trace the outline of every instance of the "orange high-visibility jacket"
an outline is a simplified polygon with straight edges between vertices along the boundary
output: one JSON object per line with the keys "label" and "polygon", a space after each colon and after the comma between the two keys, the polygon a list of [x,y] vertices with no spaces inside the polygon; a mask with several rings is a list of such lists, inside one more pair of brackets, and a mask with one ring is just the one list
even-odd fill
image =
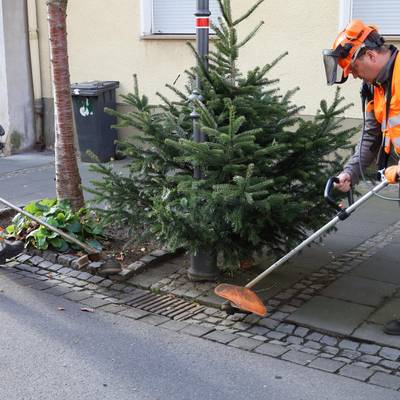
{"label": "orange high-visibility jacket", "polygon": [[[354,185],[360,180],[360,160],[363,170],[374,160],[379,150],[379,144],[383,136],[385,152],[389,153],[393,148],[399,156],[400,154],[400,51],[394,60],[389,63],[394,62],[391,87],[391,97],[388,120],[386,117],[386,101],[388,89],[384,87],[388,84],[387,80],[382,86],[377,83],[373,86],[373,100],[368,103],[365,116],[365,131],[362,149],[358,144],[354,154],[348,161],[344,167],[344,171],[349,173],[352,179]],[[394,46],[390,46],[393,53],[396,50]]]}
{"label": "orange high-visibility jacket", "polygon": [[400,57],[397,56],[394,64],[394,68],[392,76],[392,83],[391,87],[392,95],[388,117],[386,114],[386,94],[383,87],[375,87],[374,90],[374,106],[373,104],[375,118],[381,125],[381,129],[384,139],[384,144],[385,152],[389,154],[392,145],[397,154],[400,154]]}

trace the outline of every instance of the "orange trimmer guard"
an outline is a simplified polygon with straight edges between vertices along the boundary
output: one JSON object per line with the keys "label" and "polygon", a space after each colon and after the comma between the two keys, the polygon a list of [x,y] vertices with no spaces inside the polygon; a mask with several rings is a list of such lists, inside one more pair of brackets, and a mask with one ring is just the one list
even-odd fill
{"label": "orange trimmer guard", "polygon": [[258,296],[251,290],[247,288],[229,284],[219,284],[213,291],[219,296],[230,301],[233,305],[240,309],[256,314],[263,317],[267,314],[267,310],[265,306]]}

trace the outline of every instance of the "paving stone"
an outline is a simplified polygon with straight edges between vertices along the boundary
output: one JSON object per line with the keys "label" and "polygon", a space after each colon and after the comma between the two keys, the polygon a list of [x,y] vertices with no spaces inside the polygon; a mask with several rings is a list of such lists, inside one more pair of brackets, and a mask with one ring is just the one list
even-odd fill
{"label": "paving stone", "polygon": [[22,254],[18,256],[17,259],[19,262],[23,263],[30,259],[32,256],[28,254]]}
{"label": "paving stone", "polygon": [[396,370],[400,368],[400,362],[391,361],[387,360],[384,360],[380,362],[380,366],[381,365],[386,368],[393,370]]}
{"label": "paving stone", "polygon": [[65,294],[64,298],[74,301],[80,301],[87,298],[91,297],[91,292],[85,291],[74,291],[76,292],[72,292]]}
{"label": "paving stone", "polygon": [[360,367],[361,366],[346,365],[340,369],[338,373],[343,376],[359,380],[365,382],[374,372],[366,368]]}
{"label": "paving stone", "polygon": [[394,361],[398,360],[400,356],[400,350],[389,347],[383,347],[379,353],[379,356],[389,360]]}
{"label": "paving stone", "polygon": [[383,372],[389,374],[391,374],[392,370],[379,365],[374,365],[370,367],[371,370],[376,371]]}
{"label": "paving stone", "polygon": [[361,344],[359,348],[359,352],[360,351],[367,354],[374,355],[378,353],[379,350],[380,352],[381,346],[376,345],[372,344]]}
{"label": "paving stone", "polygon": [[61,274],[68,275],[69,273],[74,271],[74,270],[68,267],[63,266],[65,267],[61,268],[58,272]]}
{"label": "paving stone", "polygon": [[109,301],[102,299],[93,297],[93,298],[84,299],[80,302],[85,305],[86,305],[91,308],[97,308],[105,305],[110,304]]}
{"label": "paving stone", "polygon": [[314,349],[305,347],[301,347],[299,351],[303,352],[308,354],[317,355],[321,354],[319,350]]}
{"label": "paving stone", "polygon": [[282,306],[280,306],[278,311],[286,313],[292,313],[296,311],[297,309],[297,307],[291,306],[287,304],[286,304]]}
{"label": "paving stone", "polygon": [[356,361],[351,364],[351,365],[358,366],[364,368],[369,368],[373,365],[360,361]]}
{"label": "paving stone", "polygon": [[259,321],[258,320],[258,325],[265,327],[269,329],[274,329],[279,325],[279,321],[276,321],[269,318],[264,318]]}
{"label": "paving stone", "polygon": [[50,272],[51,271],[56,272],[63,268],[63,265],[59,264],[53,264],[53,265],[49,267]]}
{"label": "paving stone", "polygon": [[248,338],[252,336],[252,334],[248,332],[238,331],[236,334],[241,336],[244,337]]}
{"label": "paving stone", "polygon": [[301,327],[297,327],[294,332],[294,335],[299,336],[303,338],[309,334],[310,330],[307,328]]}
{"label": "paving stone", "polygon": [[60,286],[62,285],[56,285],[58,286],[51,287],[51,288],[46,290],[46,292],[56,296],[61,296],[67,293],[72,291],[72,288],[64,287]]}
{"label": "paving stone", "polygon": [[287,335],[287,334],[280,332],[275,331],[271,331],[266,334],[267,337],[273,339],[280,340],[286,337]]}
{"label": "paving stone", "polygon": [[119,315],[121,315],[125,316],[129,318],[136,319],[140,319],[150,314],[149,312],[143,310],[132,308],[127,308],[127,309],[120,312]]}
{"label": "paving stone", "polygon": [[35,272],[39,271],[39,268],[31,265],[25,264],[19,264],[16,268],[22,271],[26,271],[31,273],[35,273]]}
{"label": "paving stone", "polygon": [[251,326],[250,324],[242,322],[238,322],[233,325],[234,330],[235,329],[242,330],[244,331],[250,328]]}
{"label": "paving stone", "polygon": [[229,343],[229,346],[242,349],[242,350],[246,350],[250,351],[260,345],[259,341],[249,338],[242,337],[234,340]]}
{"label": "paving stone", "polygon": [[153,314],[149,314],[140,319],[142,321],[149,324],[156,326],[160,325],[168,321],[169,319],[169,318],[159,315]]}
{"label": "paving stone", "polygon": [[344,362],[346,364],[350,364],[351,362],[350,358],[342,357],[333,357],[333,360]]}
{"label": "paving stone", "polygon": [[359,360],[370,364],[378,364],[381,360],[382,362],[382,358],[377,356],[369,355],[364,355],[360,357]]}
{"label": "paving stone", "polygon": [[374,280],[356,276],[346,275],[339,278],[324,290],[321,293],[322,296],[331,297],[359,304],[370,306],[377,306],[382,303],[382,300],[387,297],[391,297],[397,288],[397,286],[386,282],[380,282],[374,278]]}
{"label": "paving stone", "polygon": [[92,276],[92,277],[88,279],[88,283],[89,282],[97,284],[103,281],[104,279],[103,277],[99,276]]}
{"label": "paving stone", "polygon": [[352,350],[345,349],[341,351],[340,354],[342,356],[353,360],[361,356],[362,354],[361,352]]}
{"label": "paving stone", "polygon": [[235,335],[223,332],[214,331],[209,333],[202,337],[221,343],[226,344],[236,339],[236,337]]}
{"label": "paving stone", "polygon": [[324,335],[321,334],[317,332],[314,332],[310,334],[306,337],[306,339],[311,341],[315,341],[317,342],[321,340]]}
{"label": "paving stone", "polygon": [[261,318],[258,316],[254,314],[249,314],[251,315],[247,315],[244,319],[243,322],[247,323],[251,325],[256,324]]}
{"label": "paving stone", "polygon": [[[266,335],[270,330],[267,328],[259,326],[255,325],[257,326],[253,326],[247,331],[249,332],[256,335]],[[228,321],[222,321],[225,322],[230,322]]]}
{"label": "paving stone", "polygon": [[38,256],[33,256],[35,257],[31,257],[29,261],[34,265],[39,265],[40,263],[44,261],[44,259],[42,257]]}
{"label": "paving stone", "polygon": [[352,341],[347,339],[343,339],[345,340],[340,341],[338,345],[338,347],[342,349],[357,350],[360,345],[358,342]]}
{"label": "paving stone", "polygon": [[91,274],[84,272],[83,272],[79,274],[77,278],[83,280],[87,281],[89,279],[94,275],[91,275]]}
{"label": "paving stone", "polygon": [[76,259],[76,257],[70,255],[64,254],[60,255],[59,255],[57,260],[59,264],[60,264],[66,267],[69,267],[72,262],[72,261]]}
{"label": "paving stone", "polygon": [[289,351],[289,349],[283,346],[275,344],[268,343],[264,343],[253,350],[257,353],[271,356],[276,357],[278,357]]}
{"label": "paving stone", "polygon": [[305,365],[309,363],[315,359],[316,358],[314,355],[294,350],[291,350],[284,354],[283,354],[281,358],[301,365]]}
{"label": "paving stone", "polygon": [[45,261],[41,262],[38,266],[41,268],[47,269],[53,265],[53,263],[48,261]]}
{"label": "paving stone", "polygon": [[305,347],[312,348],[318,350],[322,348],[322,345],[320,343],[312,341],[306,341],[304,344]]}
{"label": "paving stone", "polygon": [[253,336],[251,338],[258,341],[265,342],[268,340],[265,336],[257,335]]}
{"label": "paving stone", "polygon": [[304,340],[304,339],[301,338],[296,336],[289,336],[286,338],[286,342],[288,343],[295,344],[303,344]]}
{"label": "paving stone", "polygon": [[108,304],[98,308],[99,310],[111,313],[116,314],[126,309],[126,306],[119,305],[115,304]]}
{"label": "paving stone", "polygon": [[289,313],[277,312],[275,312],[269,317],[277,321],[282,321],[286,319],[289,315]]}
{"label": "paving stone", "polygon": [[327,358],[329,359],[334,357],[334,355],[333,354],[325,353],[319,353],[318,356],[323,358]]}
{"label": "paving stone", "polygon": [[320,341],[321,343],[330,346],[336,346],[338,342],[339,341],[335,338],[334,337],[325,335],[325,336],[322,337]]}
{"label": "paving stone", "polygon": [[295,325],[291,324],[281,324],[275,329],[279,332],[282,332],[288,334],[292,334],[294,331],[296,327]]}
{"label": "paving stone", "polygon": [[323,350],[326,352],[330,354],[337,355],[335,354],[339,353],[339,349],[337,347],[329,346],[325,346],[324,345]]}
{"label": "paving stone", "polygon": [[213,331],[215,329],[196,325],[189,325],[183,329],[182,330],[181,332],[184,333],[188,334],[192,336],[199,337],[203,336]]}
{"label": "paving stone", "polygon": [[370,383],[392,389],[397,390],[400,388],[400,377],[398,376],[391,375],[381,372],[376,372],[369,380]]}
{"label": "paving stone", "polygon": [[334,373],[335,372],[345,365],[343,362],[333,360],[325,358],[321,358],[319,357],[312,361],[309,365],[310,367]]}
{"label": "paving stone", "polygon": [[333,332],[342,335],[350,335],[374,310],[372,307],[351,303],[338,299],[328,298],[321,296],[315,296],[287,319],[288,322],[293,322],[299,324],[318,328],[327,332]]}
{"label": "paving stone", "polygon": [[353,337],[361,340],[365,340],[371,342],[375,342],[375,344],[379,344],[387,346],[391,346],[396,348],[400,348],[400,336],[396,335],[387,335],[382,332],[382,325],[375,324],[371,323],[363,323],[359,328],[355,330],[352,334]]}
{"label": "paving stone", "polygon": [[99,283],[100,286],[105,287],[109,287],[114,284],[114,282],[108,279],[106,279]]}

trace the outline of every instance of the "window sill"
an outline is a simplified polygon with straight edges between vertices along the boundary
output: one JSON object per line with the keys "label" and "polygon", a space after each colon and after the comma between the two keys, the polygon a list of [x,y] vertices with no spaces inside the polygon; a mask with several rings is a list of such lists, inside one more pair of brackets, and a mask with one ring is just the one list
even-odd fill
{"label": "window sill", "polygon": [[[143,33],[140,37],[141,40],[196,40],[196,34],[147,34],[143,35]],[[211,34],[209,37],[210,40],[214,40],[216,39],[216,35]]]}

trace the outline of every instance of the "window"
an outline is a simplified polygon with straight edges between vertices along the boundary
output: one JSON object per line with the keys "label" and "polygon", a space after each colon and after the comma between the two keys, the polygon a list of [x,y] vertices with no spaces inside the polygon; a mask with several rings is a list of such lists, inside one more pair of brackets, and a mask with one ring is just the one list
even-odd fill
{"label": "window", "polygon": [[[197,0],[141,0],[141,15],[142,19],[141,24],[142,35],[190,35],[195,34],[195,18],[194,14],[197,9]],[[210,20],[217,24],[217,19],[221,14],[217,0],[210,0],[209,3],[211,15]]]}
{"label": "window", "polygon": [[386,36],[400,36],[400,0],[341,0],[341,15],[340,28],[343,29],[351,19],[359,19],[368,24],[377,25],[380,33]]}

